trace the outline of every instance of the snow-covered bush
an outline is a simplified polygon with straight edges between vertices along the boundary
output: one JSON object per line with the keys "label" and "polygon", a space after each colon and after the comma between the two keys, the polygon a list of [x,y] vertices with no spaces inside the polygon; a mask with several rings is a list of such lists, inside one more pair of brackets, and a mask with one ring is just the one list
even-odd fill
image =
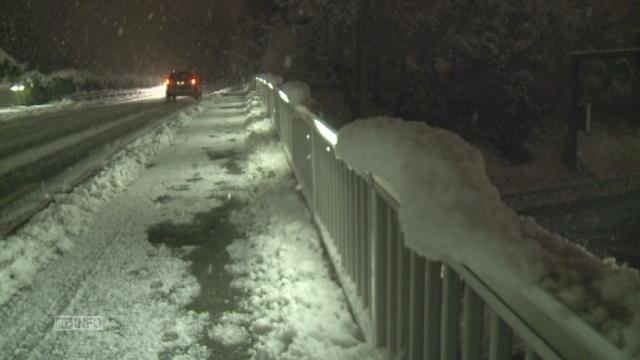
{"label": "snow-covered bush", "polygon": [[69,69],[64,69],[53,72],[49,74],[43,74],[37,71],[27,72],[20,77],[20,81],[24,83],[25,87],[25,97],[28,104],[40,104],[61,99],[71,94],[87,91],[94,91],[110,89],[121,89],[147,87],[157,85],[158,79],[150,77],[126,75],[124,76],[98,76],[89,72]]}
{"label": "snow-covered bush", "polygon": [[83,91],[94,91],[108,89],[118,89],[147,87],[158,85],[159,78],[133,74],[104,75],[100,76],[87,71],[71,69],[65,69],[54,71],[48,74],[44,74],[36,70],[27,71],[26,67],[18,62],[10,55],[0,48],[0,84],[9,85],[13,83],[22,83],[25,87],[25,99],[28,104],[40,104],[61,99],[71,94]]}

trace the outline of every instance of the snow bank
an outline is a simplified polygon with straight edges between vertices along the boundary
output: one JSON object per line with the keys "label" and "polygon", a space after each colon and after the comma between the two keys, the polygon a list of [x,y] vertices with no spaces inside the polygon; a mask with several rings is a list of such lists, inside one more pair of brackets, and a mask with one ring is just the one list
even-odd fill
{"label": "snow bank", "polygon": [[175,133],[189,117],[183,112],[173,121],[164,124],[151,133],[138,139],[116,155],[100,174],[78,187],[70,194],[54,195],[54,203],[38,214],[16,234],[0,240],[0,305],[4,304],[19,289],[29,284],[35,273],[51,260],[73,248],[73,240],[82,238],[90,220],[98,211],[101,205],[116,194],[135,178],[137,172],[164,146],[172,139]]}
{"label": "snow bank", "polygon": [[164,98],[165,94],[165,89],[163,85],[150,88],[145,88],[121,90],[105,90],[72,94],[60,100],[50,101],[45,104],[35,105],[15,105],[4,107],[0,107],[0,123],[5,122],[14,121],[28,115],[36,115],[51,113],[65,109],[79,109],[104,105],[122,103],[147,99],[160,98]]}
{"label": "snow bank", "polygon": [[223,344],[230,345],[247,342],[251,338],[250,357],[256,359],[364,359],[377,358],[375,347],[363,341],[347,307],[343,292],[333,280],[316,231],[312,224],[309,214],[295,189],[295,182],[281,147],[274,136],[270,120],[262,119],[249,125],[247,138],[248,146],[251,150],[247,172],[252,184],[248,207],[233,216],[232,221],[240,226],[250,225],[245,239],[237,239],[226,249],[234,262],[226,268],[234,275],[233,286],[243,289],[246,295],[240,305],[240,311],[223,315],[216,326],[210,331],[210,336]]}
{"label": "snow bank", "polygon": [[458,136],[447,131],[430,127],[421,122],[406,122],[402,120],[378,117],[348,124],[339,131],[336,151],[338,156],[344,159],[359,172],[374,174],[390,184],[401,205],[398,212],[407,245],[430,259],[448,259],[466,264],[475,271],[516,287],[526,284],[535,284],[543,286],[590,324],[601,331],[607,338],[633,356],[640,356],[640,277],[637,271],[617,266],[615,262],[603,261],[593,256],[580,247],[545,230],[529,218],[522,218],[504,204],[485,173],[482,154]]}

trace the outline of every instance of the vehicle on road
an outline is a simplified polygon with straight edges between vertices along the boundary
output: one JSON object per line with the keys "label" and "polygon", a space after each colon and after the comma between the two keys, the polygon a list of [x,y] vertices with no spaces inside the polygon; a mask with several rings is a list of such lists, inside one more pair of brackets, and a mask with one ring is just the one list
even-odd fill
{"label": "vehicle on road", "polygon": [[173,71],[165,78],[166,94],[166,99],[175,101],[177,96],[191,96],[198,100],[201,98],[201,79],[197,74],[187,71]]}

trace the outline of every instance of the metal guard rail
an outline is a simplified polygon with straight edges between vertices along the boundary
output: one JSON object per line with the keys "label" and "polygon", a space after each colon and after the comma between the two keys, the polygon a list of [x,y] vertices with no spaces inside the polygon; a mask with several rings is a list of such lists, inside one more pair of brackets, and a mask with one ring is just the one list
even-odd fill
{"label": "metal guard rail", "polygon": [[479,276],[466,266],[452,261],[430,261],[405,246],[397,214],[398,203],[391,187],[373,176],[358,173],[334,154],[337,134],[327,123],[301,106],[293,106],[278,88],[278,82],[265,77],[256,77],[256,89],[273,122],[306,201],[322,234],[323,240],[355,317],[367,340],[386,350],[389,358],[400,359],[455,360],[560,359],[626,359],[621,351],[592,329],[568,309],[563,319],[554,318],[536,303],[553,303],[556,309],[565,307],[541,289],[533,289],[525,296],[518,291]]}

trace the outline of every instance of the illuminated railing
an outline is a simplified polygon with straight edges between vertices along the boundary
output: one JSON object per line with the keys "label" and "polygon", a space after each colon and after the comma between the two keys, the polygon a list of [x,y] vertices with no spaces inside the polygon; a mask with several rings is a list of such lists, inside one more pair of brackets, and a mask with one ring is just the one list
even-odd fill
{"label": "illuminated railing", "polygon": [[303,107],[290,104],[286,93],[279,89],[278,82],[266,76],[256,77],[257,91],[273,121],[306,200],[322,233],[323,240],[355,317],[367,339],[388,351],[388,357],[393,359],[464,360],[487,359],[496,360],[519,359],[531,360],[540,359],[627,359],[624,354],[567,309],[565,318],[559,321],[538,305],[538,300],[563,307],[541,289],[533,300],[512,289],[480,277],[466,266],[452,261],[439,262],[427,260],[405,245],[397,213],[399,204],[392,188],[381,180],[368,174],[359,174],[346,163],[335,156],[334,147],[337,142],[337,133],[326,122]]}

